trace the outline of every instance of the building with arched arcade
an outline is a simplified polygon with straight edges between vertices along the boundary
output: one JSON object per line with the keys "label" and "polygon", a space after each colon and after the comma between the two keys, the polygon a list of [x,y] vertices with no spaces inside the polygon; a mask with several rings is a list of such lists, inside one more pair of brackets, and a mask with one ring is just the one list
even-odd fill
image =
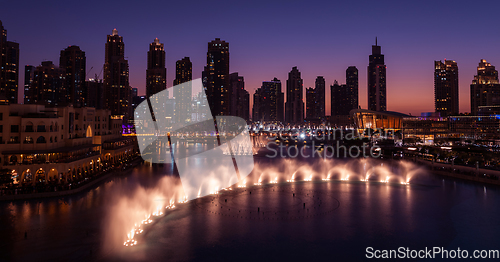
{"label": "building with arched arcade", "polygon": [[[66,183],[86,178],[99,172],[106,167],[120,162],[127,158],[131,158],[137,151],[133,137],[122,137],[122,119],[116,116],[112,116],[109,110],[91,108],[87,107],[79,108],[69,107],[48,107],[41,105],[11,104],[13,105],[0,105],[0,167],[12,170],[14,184],[47,183]],[[112,150],[103,150],[103,147],[112,148]]]}

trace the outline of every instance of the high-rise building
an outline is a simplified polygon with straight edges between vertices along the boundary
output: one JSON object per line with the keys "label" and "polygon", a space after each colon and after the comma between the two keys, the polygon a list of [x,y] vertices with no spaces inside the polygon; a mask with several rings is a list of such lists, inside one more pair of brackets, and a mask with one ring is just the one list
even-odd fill
{"label": "high-rise building", "polygon": [[339,85],[336,79],[331,87],[331,116],[349,116],[350,111],[358,108],[358,72],[357,67],[351,66],[346,70],[346,84]]}
{"label": "high-rise building", "polygon": [[317,106],[316,93],[314,88],[310,87],[308,88],[306,88],[306,120],[310,120],[309,121],[318,119],[317,118],[317,114],[316,110]]}
{"label": "high-rise building", "polygon": [[286,96],[287,100],[285,104],[285,122],[295,124],[302,123],[304,119],[304,113],[303,90],[303,80],[301,79],[301,75],[297,67],[293,67],[288,75]]}
{"label": "high-rise building", "polygon": [[207,61],[207,65],[205,68],[204,77],[206,78],[205,82],[205,90],[210,108],[214,116],[219,115],[229,115],[231,112],[231,90],[229,87],[229,43],[225,41],[220,40],[220,38],[214,38],[216,39],[208,43]]}
{"label": "high-rise building", "polygon": [[68,105],[72,104],[75,108],[76,107],[88,106],[86,101],[87,93],[85,84],[86,68],[86,60],[85,53],[77,46],[70,46],[62,51],[61,49],[60,56],[60,60],[59,67],[65,71],[65,79],[66,94],[58,94],[59,96],[64,97],[64,103],[61,98],[61,102],[64,105]]}
{"label": "high-rise building", "polygon": [[[25,90],[25,98],[24,100],[25,104],[37,104],[49,106],[58,106],[66,104],[65,96],[61,96],[58,94],[66,94],[66,72],[65,70],[55,66],[51,61],[44,61],[41,65],[36,67],[33,72],[32,79],[28,79],[28,82],[25,82],[25,86],[30,85]],[[32,70],[32,67],[26,67],[25,71]],[[28,72],[26,73],[30,74],[32,73]]]}
{"label": "high-rise building", "polygon": [[284,94],[281,87],[281,81],[276,78],[270,81],[263,81],[261,87],[257,89],[254,95],[253,111],[252,118],[253,121],[264,121],[283,122]]}
{"label": "high-rise building", "polygon": [[459,96],[458,92],[459,88],[458,81],[458,67],[455,61],[445,59],[444,63],[440,61],[435,61],[434,86],[435,108],[435,112],[439,112],[442,117],[450,115],[457,115],[459,112]]}
{"label": "high-rise building", "polygon": [[231,90],[229,86],[229,43],[224,41],[217,37],[216,39],[208,43],[207,61],[207,65],[203,74],[203,80],[208,102],[212,113],[214,116],[221,115],[230,115],[231,111],[230,104],[231,106]]}
{"label": "high-rise building", "polygon": [[262,91],[261,88],[258,88],[255,92],[253,96],[253,100],[252,117],[252,121],[264,121],[263,116],[264,112],[262,112],[261,100],[262,94],[261,95]]}
{"label": "high-rise building", "polygon": [[[318,76],[315,81],[315,99],[316,103],[315,114],[312,118],[319,119],[323,119],[325,116],[325,80],[323,76]],[[306,99],[307,101],[307,96]]]}
{"label": "high-rise building", "polygon": [[183,59],[176,61],[176,77],[173,84],[178,85],[182,84],[183,85],[179,88],[174,89],[175,106],[174,119],[175,123],[183,123],[187,122],[191,120],[190,114],[192,102],[192,86],[190,82],[192,79],[192,64],[189,57],[184,57]]}
{"label": "high-rise building", "polygon": [[479,107],[492,106],[496,106],[500,105],[500,86],[498,76],[498,72],[495,68],[495,66],[493,66],[485,60],[481,59],[477,68],[477,75],[475,75],[471,85],[470,84],[471,114],[474,115],[478,115],[479,111]]}
{"label": "high-rise building", "polygon": [[368,109],[374,111],[387,111],[386,96],[386,66],[384,62],[384,56],[381,52],[381,46],[378,46],[376,39],[376,44],[372,46],[372,53],[369,57],[368,74]]}
{"label": "high-rise building", "polygon": [[358,69],[354,66],[349,66],[346,71],[346,87],[347,97],[346,106],[350,109],[348,110],[356,109],[360,106],[358,100],[359,96],[358,92],[359,88],[358,81]]}
{"label": "high-rise building", "polygon": [[282,86],[280,80],[279,80],[275,77],[272,81],[276,83],[276,90],[277,95],[276,104],[277,109],[276,110],[276,121],[281,122],[285,122],[285,96],[283,91],[282,93]]}
{"label": "high-rise building", "polygon": [[24,84],[24,104],[32,104],[32,100],[34,99],[34,89],[32,88],[34,79],[34,75],[35,67],[30,65],[26,65],[25,68],[25,72],[24,79],[25,77]]}
{"label": "high-rise building", "polygon": [[134,110],[135,110],[136,107],[146,99],[146,96],[139,96],[138,93],[138,88],[132,88],[132,105],[131,105]]}
{"label": "high-rise building", "polygon": [[192,64],[189,57],[184,57],[183,59],[176,61],[176,77],[173,84],[176,85],[180,84],[185,82],[192,81]]}
{"label": "high-rise building", "polygon": [[230,100],[231,102],[231,115],[240,117],[248,121],[249,119],[249,93],[245,89],[244,81],[244,77],[238,75],[238,72],[234,72],[229,75],[229,84],[231,91],[232,96]]}
{"label": "high-rise building", "polygon": [[[164,48],[164,44],[159,42],[158,38],[154,38],[156,39],[149,45],[147,68],[146,75],[146,96],[149,97],[157,93],[166,89],[166,78],[167,74],[166,65],[166,54]],[[167,98],[168,96],[168,90],[167,92]]]}
{"label": "high-rise building", "polygon": [[86,97],[85,99],[87,108],[88,107],[93,107],[97,109],[103,109],[104,107],[103,89],[104,89],[102,80],[98,78],[97,74],[96,73],[95,78],[87,80],[85,83],[86,86],[84,94]]}
{"label": "high-rise building", "polygon": [[105,45],[105,53],[104,76],[103,82],[104,84],[105,109],[111,110],[111,115],[124,115],[123,119],[127,120],[132,116],[131,111],[131,88],[129,85],[129,71],[128,62],[125,58],[124,53],[124,46],[123,37],[118,35],[118,31],[114,29],[111,35],[107,35],[107,42]]}
{"label": "high-rise building", "polygon": [[19,44],[11,41],[7,41],[7,30],[3,26],[0,20],[0,100],[8,100],[12,104],[18,104],[18,88],[19,66]]}
{"label": "high-rise building", "polygon": [[344,115],[349,114],[349,110],[351,109],[345,109],[346,99],[346,91],[347,89],[345,85],[339,85],[338,81],[336,79],[333,84],[330,88],[331,88],[331,116]]}

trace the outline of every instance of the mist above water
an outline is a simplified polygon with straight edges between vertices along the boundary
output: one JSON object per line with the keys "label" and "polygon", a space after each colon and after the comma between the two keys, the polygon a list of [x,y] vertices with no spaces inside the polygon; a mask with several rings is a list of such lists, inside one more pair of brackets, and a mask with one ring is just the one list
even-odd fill
{"label": "mist above water", "polygon": [[[410,162],[402,161],[385,162],[378,160],[368,158],[347,160],[331,159],[320,159],[306,163],[292,159],[275,159],[271,162],[265,163],[255,163],[252,174],[239,180],[221,181],[228,177],[224,170],[229,170],[222,167],[215,170],[203,185],[203,191],[212,194],[217,194],[223,190],[231,190],[244,187],[281,183],[292,183],[302,181],[346,181],[362,183],[387,183],[402,186],[417,182],[426,173],[425,169]],[[164,176],[154,185],[150,187],[140,185],[129,192],[117,194],[112,201],[112,205],[108,210],[104,224],[104,252],[117,251],[121,248],[142,244],[137,240],[137,235],[148,229],[147,225],[170,209],[174,209],[176,204],[186,202],[188,199],[180,179],[173,176]],[[196,189],[185,188],[189,193]],[[195,191],[201,192],[202,188]],[[196,197],[203,197],[203,194]]]}

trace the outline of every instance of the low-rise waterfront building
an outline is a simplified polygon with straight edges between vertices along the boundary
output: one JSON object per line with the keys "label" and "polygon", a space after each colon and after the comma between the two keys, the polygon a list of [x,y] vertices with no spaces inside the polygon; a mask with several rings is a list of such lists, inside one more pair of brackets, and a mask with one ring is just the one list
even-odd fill
{"label": "low-rise waterfront building", "polygon": [[91,108],[89,107],[75,108],[71,106],[65,107],[47,107],[43,105],[7,104],[1,104],[0,109],[0,167],[12,170],[14,184],[56,183],[61,184],[84,180],[114,165],[118,165],[126,159],[132,158],[137,153],[135,137],[122,137],[122,121],[121,116],[112,116],[109,110]]}

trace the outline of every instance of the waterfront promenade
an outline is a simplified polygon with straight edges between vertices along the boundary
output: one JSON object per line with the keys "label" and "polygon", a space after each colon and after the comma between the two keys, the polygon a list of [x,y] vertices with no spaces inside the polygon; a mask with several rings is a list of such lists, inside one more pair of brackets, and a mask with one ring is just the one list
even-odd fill
{"label": "waterfront promenade", "polygon": [[78,193],[93,187],[93,186],[111,178],[116,175],[121,175],[131,171],[131,170],[141,162],[141,158],[137,158],[130,163],[127,167],[121,167],[113,168],[92,179],[87,181],[85,180],[80,183],[77,187],[73,187],[72,189],[68,189],[57,191],[30,193],[15,194],[5,194],[5,192],[0,191],[0,201],[7,201],[22,200],[44,198],[56,197],[60,197]]}

